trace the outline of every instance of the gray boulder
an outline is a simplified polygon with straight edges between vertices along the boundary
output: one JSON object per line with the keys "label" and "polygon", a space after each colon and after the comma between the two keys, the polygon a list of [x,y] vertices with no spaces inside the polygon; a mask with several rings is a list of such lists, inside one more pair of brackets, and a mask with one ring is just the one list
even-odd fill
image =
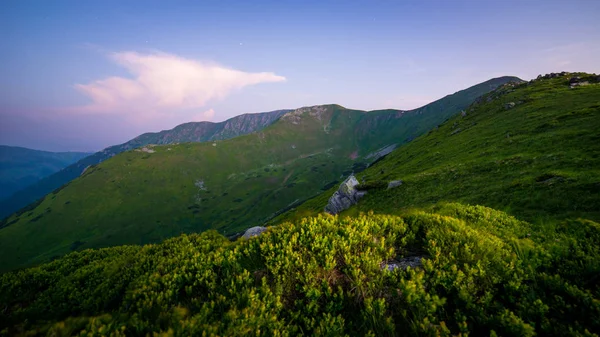
{"label": "gray boulder", "polygon": [[504,108],[507,110],[515,107],[516,104],[513,102],[509,102],[505,104],[504,103]]}
{"label": "gray boulder", "polygon": [[364,191],[359,191],[354,187],[359,184],[359,183],[355,177],[352,175],[342,183],[337,191],[333,195],[329,200],[327,205],[325,208],[325,212],[332,214],[337,214],[346,209],[357,203],[359,199],[363,197],[367,193]]}
{"label": "gray boulder", "polygon": [[402,180],[393,180],[388,183],[388,185],[387,189],[389,189],[397,187],[401,185],[402,185]]}
{"label": "gray boulder", "polygon": [[248,239],[252,237],[260,235],[262,233],[267,230],[267,228],[262,226],[256,226],[246,230],[242,236],[243,238]]}

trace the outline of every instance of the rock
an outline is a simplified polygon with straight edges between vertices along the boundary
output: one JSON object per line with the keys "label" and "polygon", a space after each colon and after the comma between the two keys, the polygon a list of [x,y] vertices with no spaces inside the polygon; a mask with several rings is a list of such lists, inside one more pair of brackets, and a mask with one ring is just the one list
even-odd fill
{"label": "rock", "polygon": [[246,230],[242,236],[243,238],[248,239],[252,237],[257,236],[266,231],[267,229],[266,227],[260,226],[256,226]]}
{"label": "rock", "polygon": [[513,102],[509,102],[504,104],[504,108],[507,110],[512,108],[516,106],[517,105]]}
{"label": "rock", "polygon": [[569,79],[569,84],[571,84],[579,82],[580,78],[579,76],[576,76]]}
{"label": "rock", "polygon": [[389,189],[394,188],[399,186],[403,184],[402,180],[393,180],[388,183],[388,185],[387,189]]}
{"label": "rock", "polygon": [[420,267],[422,264],[421,259],[422,261],[422,256],[409,256],[411,257],[406,257],[395,261],[393,260],[386,263],[381,266],[381,269],[387,269],[388,271],[392,271],[398,268],[405,270],[409,267],[413,268]]}
{"label": "rock", "polygon": [[458,133],[462,131],[462,129],[460,128],[455,129],[454,131],[452,131],[450,135],[453,135]]}
{"label": "rock", "polygon": [[461,111],[461,115],[462,117],[466,117],[467,114],[466,111],[462,110],[464,111]]}
{"label": "rock", "polygon": [[571,89],[579,86],[585,86],[591,84],[587,81],[582,81],[584,82],[571,83],[570,86]]}
{"label": "rock", "polygon": [[91,166],[92,165],[87,165],[89,166],[86,166],[80,175],[81,177]]}
{"label": "rock", "polygon": [[360,183],[357,180],[353,174],[341,184],[339,188],[332,196],[329,200],[327,205],[325,208],[325,212],[335,215],[357,203],[359,199],[363,197],[367,193],[364,191],[359,191],[354,187]]}

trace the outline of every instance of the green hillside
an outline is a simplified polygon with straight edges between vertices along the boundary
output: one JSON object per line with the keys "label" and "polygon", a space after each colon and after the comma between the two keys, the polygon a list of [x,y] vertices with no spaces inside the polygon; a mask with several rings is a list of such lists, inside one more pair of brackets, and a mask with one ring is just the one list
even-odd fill
{"label": "green hillside", "polygon": [[491,80],[448,96],[419,109],[411,111],[390,110],[367,112],[347,109],[336,105],[303,108],[287,113],[272,125],[258,132],[224,141],[155,146],[124,152],[86,170],[82,176],[47,196],[38,203],[7,218],[0,225],[0,271],[45,262],[74,250],[129,244],[142,244],[156,242],[177,235],[215,229],[224,234],[229,235],[265,221],[336,184],[347,175],[363,169],[378,156],[373,156],[377,150],[406,142],[465,108],[481,95],[506,82],[519,80],[513,77],[504,77]]}
{"label": "green hillside", "polygon": [[[47,264],[0,275],[0,333],[11,335],[148,335],[167,336],[212,335],[241,336],[251,335],[380,336],[598,336],[600,332],[600,291],[599,156],[600,78],[577,73],[587,85],[569,87],[571,73],[502,88],[480,99],[463,113],[398,149],[357,175],[368,194],[342,216],[321,215],[280,223],[281,219],[293,219],[321,212],[335,187],[275,219],[276,225],[258,237],[231,242],[214,230],[172,238],[159,244],[123,246],[74,252]],[[275,145],[285,143],[294,127],[302,129],[306,137],[302,147],[323,141],[307,131],[317,127],[335,134],[327,125],[368,125],[351,121],[369,115],[329,105],[324,115],[308,109],[305,118],[293,113],[255,137]],[[129,152],[109,160],[56,194],[55,198],[105,170],[132,162],[143,163],[175,150],[158,148],[156,153]],[[231,141],[200,145],[215,151],[224,148],[246,159],[232,147]],[[402,179],[404,184],[386,191],[388,180]],[[420,262],[407,268],[389,268],[411,259]],[[362,157],[367,145],[343,147],[346,152],[357,146]],[[264,155],[272,160],[284,155],[277,151]],[[223,161],[219,164],[223,171],[229,162]],[[496,207],[471,206],[467,202]],[[191,145],[181,145],[183,149],[196,149]],[[231,219],[242,213],[230,212]],[[178,199],[179,192],[168,195]],[[160,161],[166,167],[171,160]]]}
{"label": "green hillside", "polygon": [[50,175],[91,154],[82,152],[53,152],[34,150],[26,148],[0,145],[0,200],[8,197],[17,191],[35,183],[41,179]]}
{"label": "green hillside", "polygon": [[[486,205],[540,225],[578,217],[600,221],[600,86],[596,84],[571,88],[568,80],[577,73],[549,79],[540,79],[515,86],[508,85],[482,97],[466,111],[465,115],[458,115],[412,142],[400,148],[357,176],[368,192],[358,205],[343,214],[353,215],[365,211],[399,214],[411,209],[427,207],[446,201]],[[274,222],[299,218],[322,212],[335,187],[278,218]],[[392,180],[402,180],[404,185],[387,191],[387,183]],[[596,76],[577,74],[584,79],[589,76],[591,84],[598,81]]]}
{"label": "green hillside", "polygon": [[227,139],[258,131],[271,124],[289,110],[278,110],[270,112],[243,114],[218,123],[208,122],[192,122],[179,125],[172,129],[163,131],[143,134],[129,141],[122,144],[111,146],[98,152],[91,154],[80,160],[77,159],[63,166],[64,168],[59,171],[44,177],[24,188],[6,194],[7,198],[0,201],[0,220],[5,218],[36,201],[42,198],[49,193],[80,176],[82,172],[92,165],[96,165],[111,157],[120,153],[150,144],[167,144],[189,142],[200,142]]}

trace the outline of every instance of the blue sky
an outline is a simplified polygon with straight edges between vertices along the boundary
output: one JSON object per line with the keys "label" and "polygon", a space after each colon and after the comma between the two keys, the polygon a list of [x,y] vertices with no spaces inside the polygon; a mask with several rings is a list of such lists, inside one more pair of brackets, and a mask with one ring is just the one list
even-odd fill
{"label": "blue sky", "polygon": [[600,0],[538,1],[474,1],[96,1],[3,0],[0,4],[0,125],[0,143],[49,150],[95,150],[126,141],[143,132],[167,129],[184,122],[205,120],[220,121],[242,113],[333,103],[352,108],[368,110],[384,108],[411,109],[493,77],[511,74],[528,80],[542,73],[562,71],[600,72]]}

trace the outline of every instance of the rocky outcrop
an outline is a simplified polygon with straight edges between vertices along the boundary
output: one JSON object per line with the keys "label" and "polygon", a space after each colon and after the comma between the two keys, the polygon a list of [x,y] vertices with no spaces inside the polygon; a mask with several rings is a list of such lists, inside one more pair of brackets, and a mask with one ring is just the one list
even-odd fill
{"label": "rocky outcrop", "polygon": [[369,159],[373,158],[374,162],[375,161],[387,155],[393,151],[397,146],[397,144],[391,144],[376,150],[376,151],[365,156],[365,159]]}
{"label": "rocky outcrop", "polygon": [[246,230],[242,236],[243,238],[248,239],[252,237],[257,236],[266,231],[267,229],[266,227],[260,226],[254,226],[256,227],[252,227]]}
{"label": "rocky outcrop", "polygon": [[568,76],[568,84],[571,88],[575,88],[575,87],[588,85],[600,82],[600,76],[593,74],[579,73],[562,72],[558,73],[551,73],[544,75],[539,75],[536,79],[529,82],[530,84],[536,81],[543,80],[559,78]]}
{"label": "rocky outcrop", "polygon": [[325,212],[335,215],[357,203],[359,199],[363,197],[367,193],[364,191],[360,191],[355,188],[359,183],[355,176],[351,175],[342,183],[337,191],[333,195],[329,200],[327,205],[325,208]]}
{"label": "rocky outcrop", "polygon": [[589,81],[578,76],[576,76],[569,79],[569,85],[571,89],[576,87],[581,86],[589,85],[590,83]]}
{"label": "rocky outcrop", "polygon": [[513,102],[507,102],[509,103],[505,103],[504,106],[504,107],[506,110],[514,108],[517,105]]}
{"label": "rocky outcrop", "polygon": [[571,73],[567,72],[562,72],[558,73],[551,73],[544,75],[538,75],[537,79],[549,79],[556,78],[569,75]]}
{"label": "rocky outcrop", "polygon": [[411,256],[407,257],[397,260],[393,260],[388,262],[381,265],[381,269],[386,269],[392,271],[398,268],[405,270],[409,267],[413,268],[420,267],[422,264],[421,259],[422,261],[422,256]]}
{"label": "rocky outcrop", "polygon": [[389,189],[394,188],[399,186],[403,184],[402,180],[393,180],[388,183],[388,185],[387,189]]}
{"label": "rocky outcrop", "polygon": [[303,116],[307,115],[321,122],[322,122],[326,115],[329,108],[334,106],[328,105],[320,105],[318,106],[303,107],[286,113],[281,117],[281,120],[290,122],[293,124],[299,124],[301,121]]}

